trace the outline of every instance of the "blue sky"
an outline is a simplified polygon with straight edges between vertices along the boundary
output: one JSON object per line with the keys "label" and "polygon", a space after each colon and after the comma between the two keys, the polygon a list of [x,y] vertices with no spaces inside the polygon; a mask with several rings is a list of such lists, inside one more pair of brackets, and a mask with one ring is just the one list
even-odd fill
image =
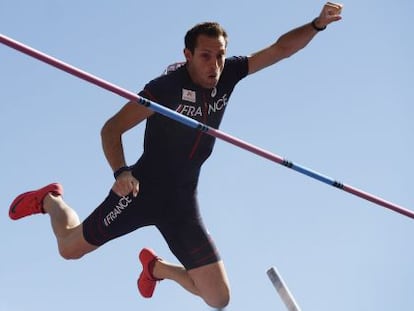
{"label": "blue sky", "polygon": [[[0,311],[53,310],[210,310],[203,302],[171,282],[160,283],[152,299],[146,301],[137,294],[136,279],[140,271],[137,255],[143,246],[151,246],[165,259],[175,261],[159,233],[154,228],[145,228],[108,244],[78,261],[65,261],[58,256],[48,217],[34,216],[13,223],[7,216],[8,206],[17,194],[56,181],[63,183],[66,201],[84,218],[102,201],[113,182],[112,173],[102,154],[99,133],[104,122],[124,104],[124,99],[57,70],[0,44],[0,80],[1,190],[0,205],[4,211],[1,218]],[[220,250],[228,271],[232,288],[232,301],[226,310],[286,310],[266,275],[266,270],[273,265],[278,268],[304,311],[413,310],[414,253],[411,243],[414,229],[413,220],[321,183],[219,140],[213,155],[204,166],[199,187],[199,198],[204,219]],[[414,149],[412,139],[414,62],[413,19],[414,3],[408,0],[386,1],[349,1],[344,2],[343,19],[318,35],[308,47],[291,58],[243,80],[232,96],[221,130],[348,184],[414,210],[412,187]],[[223,24],[230,36],[228,55],[247,55],[272,43],[284,32],[310,21],[319,14],[323,1],[184,1],[167,2],[156,0],[143,3],[136,1],[4,1],[0,1],[0,32],[131,91],[139,91],[147,81],[160,74],[168,64],[182,60],[183,36],[187,29],[199,21],[214,20]],[[142,149],[143,125],[124,136],[128,161],[132,164]]]}

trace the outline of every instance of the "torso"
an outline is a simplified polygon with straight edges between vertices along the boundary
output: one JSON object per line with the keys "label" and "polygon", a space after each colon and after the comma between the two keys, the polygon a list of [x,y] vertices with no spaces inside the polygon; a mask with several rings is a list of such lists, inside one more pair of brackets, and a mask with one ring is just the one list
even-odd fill
{"label": "torso", "polygon": [[[148,178],[155,182],[170,182],[186,184],[196,184],[201,166],[210,155],[214,146],[215,138],[209,135],[188,127],[178,122],[158,114],[154,114],[147,121],[145,134],[144,153],[138,162],[134,171],[138,178]],[[218,128],[220,124],[229,99],[234,87],[241,79],[247,75],[247,59],[243,57],[227,59],[220,81],[214,89],[204,89],[194,84],[191,80],[184,65],[179,66],[147,84],[140,95],[211,127]]]}

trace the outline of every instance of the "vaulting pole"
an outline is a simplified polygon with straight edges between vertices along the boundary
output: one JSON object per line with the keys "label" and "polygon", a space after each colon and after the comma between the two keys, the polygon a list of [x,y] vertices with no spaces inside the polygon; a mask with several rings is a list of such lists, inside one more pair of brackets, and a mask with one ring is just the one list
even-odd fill
{"label": "vaulting pole", "polygon": [[135,94],[120,87],[70,65],[39,51],[1,34],[0,35],[0,42],[14,49],[68,73],[102,88],[119,95],[131,101],[145,106],[154,111],[183,124],[251,152],[259,156],[292,169],[305,175],[354,195],[401,214],[414,219],[414,212],[398,205],[348,185],[344,184],[310,169],[287,160],[277,155],[213,128],[149,100]]}
{"label": "vaulting pole", "polygon": [[270,280],[284,303],[285,304],[288,311],[301,311],[301,309],[295,299],[291,292],[286,284],[286,283],[279,272],[276,267],[272,267],[267,270],[267,274]]}

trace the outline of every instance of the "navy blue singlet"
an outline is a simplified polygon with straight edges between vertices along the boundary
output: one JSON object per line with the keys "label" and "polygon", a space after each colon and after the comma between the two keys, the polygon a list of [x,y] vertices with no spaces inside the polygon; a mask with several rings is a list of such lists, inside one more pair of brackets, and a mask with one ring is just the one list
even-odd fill
{"label": "navy blue singlet", "polygon": [[[126,234],[144,226],[154,225],[158,228],[174,254],[186,269],[192,269],[220,260],[219,256],[213,242],[202,221],[197,201],[196,191],[201,166],[211,153],[215,142],[215,138],[156,113],[146,120],[143,154],[133,167],[132,173],[140,181],[140,192],[135,198],[131,195],[120,197],[111,191],[108,196],[83,223],[84,238],[90,243],[99,246],[115,238]],[[205,89],[196,85],[191,81],[185,65],[174,66],[163,75],[149,82],[139,94],[144,97],[215,128],[219,127],[230,96],[236,84],[248,74],[248,64],[247,57],[232,57],[226,59],[224,68],[217,86],[213,89]]]}

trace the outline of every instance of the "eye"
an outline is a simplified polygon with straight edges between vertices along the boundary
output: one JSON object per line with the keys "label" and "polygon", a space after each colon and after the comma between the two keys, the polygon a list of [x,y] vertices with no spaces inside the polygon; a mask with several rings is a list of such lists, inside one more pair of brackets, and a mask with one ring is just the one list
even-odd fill
{"label": "eye", "polygon": [[209,60],[211,57],[212,56],[208,53],[202,53],[201,56],[204,60]]}

